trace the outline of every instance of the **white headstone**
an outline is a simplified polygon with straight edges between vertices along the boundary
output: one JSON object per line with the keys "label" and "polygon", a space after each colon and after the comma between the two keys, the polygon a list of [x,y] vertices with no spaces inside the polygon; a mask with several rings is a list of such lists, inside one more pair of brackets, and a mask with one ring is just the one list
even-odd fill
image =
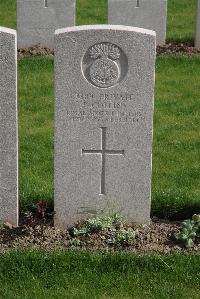
{"label": "white headstone", "polygon": [[200,48],[200,0],[196,0],[196,26],[195,41],[195,46],[196,48]]}
{"label": "white headstone", "polygon": [[151,190],[151,170],[153,110],[155,50],[155,32],[138,28],[123,26],[94,25],[68,28],[56,31],[55,42],[55,84],[56,92],[55,167],[55,224],[61,226],[71,225],[78,220],[89,217],[94,213],[109,213],[118,212],[125,216],[128,220],[140,223],[150,222]]}
{"label": "white headstone", "polygon": [[56,29],[74,25],[75,19],[75,4],[76,0],[17,0],[17,20],[18,42],[18,48],[30,47],[39,44],[44,47],[53,48],[54,34]]}
{"label": "white headstone", "polygon": [[0,222],[8,222],[14,225],[18,225],[18,143],[17,120],[17,59],[16,36],[16,31],[9,29],[0,27]]}
{"label": "white headstone", "polygon": [[156,31],[156,40],[158,45],[165,44],[166,34],[167,10],[167,0],[108,0],[108,24],[125,25],[139,27]]}

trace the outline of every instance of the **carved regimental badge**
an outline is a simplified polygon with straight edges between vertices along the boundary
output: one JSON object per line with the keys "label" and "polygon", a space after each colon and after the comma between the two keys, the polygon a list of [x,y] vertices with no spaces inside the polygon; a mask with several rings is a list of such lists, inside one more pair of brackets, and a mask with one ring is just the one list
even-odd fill
{"label": "carved regimental badge", "polygon": [[121,49],[117,46],[113,44],[109,43],[101,43],[93,45],[91,48],[90,47],[84,56],[82,66],[84,75],[87,80],[95,86],[102,88],[107,88],[112,86],[116,84],[124,77],[127,72],[127,59],[125,55]]}

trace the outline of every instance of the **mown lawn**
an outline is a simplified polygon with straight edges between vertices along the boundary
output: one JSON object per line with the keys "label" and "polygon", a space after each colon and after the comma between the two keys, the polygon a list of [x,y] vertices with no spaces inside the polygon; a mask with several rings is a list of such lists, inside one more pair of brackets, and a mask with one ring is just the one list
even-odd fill
{"label": "mown lawn", "polygon": [[200,299],[200,271],[199,273],[200,256],[178,255],[165,256],[161,255],[155,256],[138,256],[131,254],[92,254],[85,252],[52,252],[52,253],[32,251],[33,252],[14,252],[0,256],[0,298],[4,299],[30,299],[34,298],[41,299],[45,298],[82,299],[144,299]]}
{"label": "mown lawn", "polygon": [[[168,0],[168,11],[167,34],[167,40],[186,41],[194,41],[195,19],[195,6],[196,0]],[[88,24],[96,24],[107,23],[107,0],[77,0],[77,16],[76,23],[77,25]],[[0,26],[4,26],[14,28],[16,28],[16,5],[15,0],[0,0]]]}
{"label": "mown lawn", "polygon": [[198,79],[200,74],[200,57],[192,58],[177,57],[175,58],[158,58],[156,68],[155,108],[154,121],[153,167],[152,200],[152,213],[162,217],[174,214],[175,218],[179,215],[183,218],[187,218],[192,211],[200,212],[200,176],[199,156],[200,144],[199,135],[200,125],[199,121],[200,115],[200,106],[199,97],[200,83]]}
{"label": "mown lawn", "polygon": [[175,41],[179,42],[184,41],[194,41],[195,31],[196,6],[196,0],[168,0],[168,10],[167,31],[167,40],[170,41]]}
{"label": "mown lawn", "polygon": [[[199,140],[198,136],[199,126],[198,116],[199,106],[199,95],[200,85],[199,81],[200,69],[200,58],[168,57],[168,58],[157,58],[156,79],[155,113],[154,124],[153,170],[152,195],[152,214],[160,216],[169,216],[176,217],[180,215],[183,219],[199,209],[200,203],[199,196],[200,192],[198,174],[199,174],[198,157]],[[32,205],[32,202],[42,199],[48,200],[53,205],[53,129],[54,119],[53,62],[52,58],[36,58],[19,60],[19,108],[20,130],[20,198],[21,208],[25,209]],[[194,24],[195,6],[195,0],[168,0],[168,38],[176,40],[192,40]],[[77,24],[106,23],[106,0],[77,0]],[[0,25],[11,27],[16,27],[15,8],[15,0],[0,0]]]}
{"label": "mown lawn", "polygon": [[[175,255],[137,256],[129,253],[107,254],[70,251],[66,252],[50,252],[25,251],[0,254],[0,298],[5,299],[53,298],[78,299],[172,299],[200,299],[200,256],[190,255]],[[156,73],[154,131],[153,158],[152,203],[152,214],[160,216],[166,216],[187,218],[190,214],[200,211],[199,152],[199,119],[200,57],[187,58],[181,57],[157,58]],[[33,58],[19,59],[19,101],[20,165],[20,209],[28,209],[34,201],[45,199],[53,206],[53,161],[54,151],[53,147],[54,115],[53,58]],[[195,7],[195,0],[168,0],[168,40],[185,41],[193,41],[194,33]],[[106,0],[77,0],[77,24],[106,23]],[[0,25],[16,29],[15,0],[0,0]]]}
{"label": "mown lawn", "polygon": [[[152,205],[152,214],[159,216],[186,217],[200,209],[199,158],[199,121],[200,57],[186,58],[174,58],[166,57],[157,59],[156,73],[154,129],[153,160]],[[53,58],[26,58],[19,61],[19,107],[20,129],[20,193],[21,207],[26,208],[38,199],[46,199],[53,205],[53,152],[54,102],[53,73]]]}

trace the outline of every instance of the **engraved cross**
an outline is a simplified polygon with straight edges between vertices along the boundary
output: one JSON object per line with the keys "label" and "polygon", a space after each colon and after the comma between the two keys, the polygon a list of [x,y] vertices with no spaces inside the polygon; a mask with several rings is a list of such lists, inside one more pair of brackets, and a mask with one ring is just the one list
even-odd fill
{"label": "engraved cross", "polygon": [[44,8],[48,8],[48,0],[44,0]]}
{"label": "engraved cross", "polygon": [[105,195],[105,169],[106,159],[106,155],[123,155],[124,157],[124,150],[110,150],[106,149],[106,127],[101,127],[101,149],[99,150],[88,150],[82,149],[82,155],[85,154],[96,154],[101,155],[101,176],[100,191],[100,195]]}
{"label": "engraved cross", "polygon": [[136,0],[136,7],[139,8],[140,6],[140,0]]}

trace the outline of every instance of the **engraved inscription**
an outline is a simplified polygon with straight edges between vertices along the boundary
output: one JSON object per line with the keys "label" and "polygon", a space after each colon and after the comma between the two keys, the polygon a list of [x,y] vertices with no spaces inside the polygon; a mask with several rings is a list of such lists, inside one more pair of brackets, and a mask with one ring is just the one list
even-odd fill
{"label": "engraved inscription", "polygon": [[90,150],[82,149],[82,155],[85,154],[96,154],[101,155],[101,176],[100,191],[100,195],[104,195],[106,194],[105,185],[105,169],[106,159],[106,155],[123,155],[124,157],[124,150],[110,150],[106,149],[106,127],[101,127],[101,149],[99,150]]}
{"label": "engraved inscription", "polygon": [[102,43],[96,44],[89,48],[83,58],[82,65],[82,70],[85,78],[93,85],[100,88],[107,88],[111,87],[115,85],[124,78],[127,72],[128,68],[128,64],[127,57],[119,47],[113,44],[104,42],[106,43]]}
{"label": "engraved inscription", "polygon": [[69,110],[68,108],[67,113],[67,118],[69,121],[78,122],[92,121],[108,123],[133,123],[131,124],[138,123],[142,118],[143,120],[143,116],[140,111],[130,112],[119,111],[111,110],[108,111],[96,109],[96,110],[91,109],[87,110],[81,109],[77,109]]}
{"label": "engraved inscription", "polygon": [[71,101],[68,106],[66,110],[66,120],[74,122],[89,122],[93,121],[101,123],[125,123],[136,124],[144,120],[144,115],[141,109],[134,109],[134,102],[135,98],[134,94],[126,93],[102,93],[98,94],[90,93],[80,93],[82,92],[74,94],[71,98]]}

